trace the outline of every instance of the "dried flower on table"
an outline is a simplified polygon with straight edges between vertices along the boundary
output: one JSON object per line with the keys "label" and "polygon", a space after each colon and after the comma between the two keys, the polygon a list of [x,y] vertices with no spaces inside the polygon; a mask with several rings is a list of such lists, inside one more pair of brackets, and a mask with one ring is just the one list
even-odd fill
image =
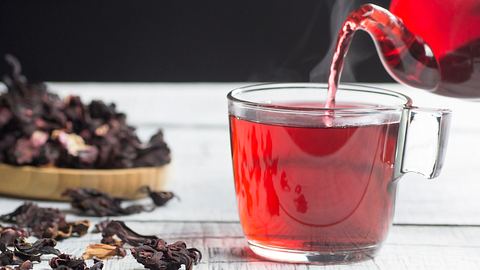
{"label": "dried flower on table", "polygon": [[21,228],[13,226],[5,227],[4,227],[0,225],[0,243],[5,245],[8,246],[13,246],[15,239],[20,237],[25,238],[29,236],[29,233],[25,230]]}
{"label": "dried flower on table", "polygon": [[137,233],[128,227],[124,222],[112,220],[101,224],[98,228],[102,234],[102,243],[112,244],[112,240],[116,238],[120,239],[124,243],[126,243],[132,246],[137,246],[142,244],[151,240],[155,240],[160,239],[156,236],[152,235],[142,235]]}
{"label": "dried flower on table", "polygon": [[32,262],[27,260],[19,265],[13,266],[15,267],[9,266],[2,266],[1,265],[0,270],[28,270],[33,269],[33,264]]}
{"label": "dried flower on table", "polygon": [[4,244],[0,244],[0,266],[6,266],[19,265],[23,263],[24,261],[14,255],[14,252],[6,247]]}
{"label": "dried flower on table", "polygon": [[[114,234],[112,235],[107,234],[101,238],[101,243],[106,244],[113,246],[123,247],[124,243],[123,241]],[[92,229],[92,233],[100,233],[108,226],[111,221],[112,220],[105,220],[100,222],[95,225],[93,231]]]}
{"label": "dried flower on table", "polygon": [[140,188],[140,191],[143,192],[148,193],[149,197],[152,199],[153,203],[157,206],[162,206],[164,205],[173,198],[176,196],[173,192],[165,191],[152,191],[150,187],[149,186],[145,186]]}
{"label": "dried flower on table", "polygon": [[31,261],[27,260],[28,261],[25,261],[21,264],[13,269],[17,270],[28,270],[33,269],[33,263]]}
{"label": "dried flower on table", "polygon": [[14,251],[8,249],[6,245],[0,242],[0,265],[6,269],[10,268],[23,270],[32,269],[32,261],[40,262],[40,256],[47,254],[52,254],[57,255],[61,253],[53,247],[57,244],[54,239],[40,239],[33,243],[34,244],[28,242],[23,238],[17,238],[14,242]]}
{"label": "dried flower on table", "polygon": [[33,263],[30,261],[28,260],[24,262],[14,269],[17,270],[28,270],[33,269]]}
{"label": "dried flower on table", "polygon": [[184,242],[178,241],[172,244],[168,244],[164,241],[160,239],[155,240],[151,240],[137,247],[131,249],[132,254],[138,262],[142,264],[146,268],[154,270],[173,269],[180,269],[183,264],[186,270],[191,270],[194,264],[196,264],[200,262],[202,256],[200,251],[195,248],[188,248]]}
{"label": "dried flower on table", "polygon": [[86,250],[82,256],[83,259],[90,259],[94,258],[99,259],[108,259],[115,256],[121,257],[125,257],[126,253],[125,249],[119,246],[115,245],[104,244],[100,243],[101,244],[90,244],[86,249]]}
{"label": "dried flower on table", "polygon": [[116,198],[95,189],[81,188],[71,189],[67,189],[62,195],[70,198],[72,208],[76,210],[82,215],[102,217],[105,216],[118,216],[129,215],[146,211],[152,211],[155,207],[164,205],[175,196],[173,192],[158,191],[158,192],[153,191],[148,187],[142,187],[140,191],[148,193],[154,204],[155,205],[146,205],[134,204],[126,207],[122,207],[123,200],[120,198]]}
{"label": "dried flower on table", "polygon": [[6,60],[12,67],[12,75],[3,77],[3,81],[7,88],[7,92],[0,95],[0,162],[15,165],[31,165],[36,166],[51,165],[70,168],[96,168],[100,169],[142,167],[147,166],[161,166],[170,162],[170,149],[164,140],[162,130],[153,135],[148,143],[142,144],[135,132],[135,129],[127,124],[126,115],[117,111],[114,104],[108,105],[101,101],[95,100],[88,105],[83,103],[78,96],[69,96],[63,100],[55,94],[49,92],[47,86],[42,83],[29,83],[21,73],[21,66],[17,59],[11,55],[7,55]]}
{"label": "dried flower on table", "polygon": [[86,234],[90,225],[88,220],[71,222],[67,222],[65,218],[65,214],[58,209],[52,208],[45,208],[29,202],[26,202],[11,213],[0,216],[0,221],[16,224],[18,226],[29,229],[32,235],[39,238],[52,238],[57,240],[72,237],[78,237]]}
{"label": "dried flower on table", "polygon": [[139,263],[143,264],[146,268],[155,270],[172,269],[179,269],[183,264],[187,270],[192,269],[192,266],[200,261],[202,256],[200,251],[195,248],[188,248],[184,242],[178,241],[172,244],[168,244],[163,240],[153,235],[140,235],[125,225],[125,223],[120,221],[104,221],[96,225],[96,229],[102,233],[102,243],[112,241],[115,237],[128,244],[135,247],[131,249],[132,254]]}
{"label": "dried flower on table", "polygon": [[[68,222],[67,224],[71,229],[71,235],[67,237],[73,236],[78,237],[80,237],[86,234],[87,233],[90,226],[90,221],[88,220],[78,220],[80,221]],[[66,237],[62,237],[65,238],[67,238]]]}
{"label": "dried flower on table", "polygon": [[74,257],[70,255],[66,254],[61,254],[56,257],[52,258],[49,262],[49,264],[52,269],[65,270],[100,270],[104,267],[102,262],[98,260],[94,260],[94,264],[90,267],[87,266],[84,260],[84,259]]}
{"label": "dried flower on table", "polygon": [[40,261],[40,256],[47,254],[59,255],[60,251],[54,248],[56,245],[56,240],[48,238],[40,239],[33,243],[33,244],[28,242],[23,238],[16,238],[14,245],[14,254],[19,258],[25,261],[25,260],[36,261]]}
{"label": "dried flower on table", "polygon": [[90,216],[115,216],[128,215],[141,212],[148,209],[142,205],[133,205],[123,208],[121,204],[123,200],[119,198],[114,198],[107,194],[94,189],[82,188],[77,188],[75,189],[68,189],[61,195],[68,196],[71,200],[71,206],[82,214]]}

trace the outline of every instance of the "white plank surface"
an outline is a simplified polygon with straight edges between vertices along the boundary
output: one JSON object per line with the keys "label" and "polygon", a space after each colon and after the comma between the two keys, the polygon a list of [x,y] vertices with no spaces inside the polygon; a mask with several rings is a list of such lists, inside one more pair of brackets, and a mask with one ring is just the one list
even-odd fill
{"label": "white plank surface", "polygon": [[[185,241],[188,246],[193,246],[200,249],[204,257],[201,263],[194,269],[316,269],[333,270],[356,269],[389,269],[393,270],[402,269],[480,269],[480,227],[410,226],[394,226],[388,239],[375,259],[350,265],[322,266],[291,265],[278,263],[266,262],[252,254],[248,249],[246,241],[243,237],[239,223],[181,222],[127,222],[129,226],[135,230],[147,234],[154,234],[164,238],[168,242],[179,240]],[[90,234],[78,239],[69,239],[59,243],[57,248],[80,257],[88,243],[100,242],[100,234]],[[122,259],[113,259],[106,262],[106,269],[139,269],[143,268],[130,255]]]}

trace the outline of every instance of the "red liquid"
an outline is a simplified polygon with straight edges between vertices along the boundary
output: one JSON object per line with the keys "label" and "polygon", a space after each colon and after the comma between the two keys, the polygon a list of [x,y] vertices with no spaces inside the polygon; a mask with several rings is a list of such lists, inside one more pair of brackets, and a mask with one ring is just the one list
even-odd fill
{"label": "red liquid", "polygon": [[346,127],[299,127],[274,125],[266,123],[256,123],[230,116],[230,127],[235,186],[241,223],[248,241],[265,246],[288,248],[299,250],[331,251],[359,249],[376,245],[384,240],[393,217],[396,182],[393,181],[395,154],[399,124],[395,123]]}
{"label": "red liquid", "polygon": [[[436,93],[447,96],[463,98],[480,98],[480,39],[477,39],[441,57],[439,61],[441,69],[441,76],[442,80],[439,86],[436,90]],[[480,29],[480,24],[476,26]]]}
{"label": "red liquid", "polygon": [[344,60],[355,32],[361,30],[369,33],[376,45],[380,57],[386,69],[396,80],[411,86],[427,89],[434,89],[438,85],[440,78],[437,62],[432,53],[430,48],[423,40],[412,33],[405,27],[401,20],[392,15],[389,11],[377,6],[370,4],[366,4],[349,14],[339,32],[337,40],[336,47],[332,61],[328,82],[329,93],[327,103],[327,107],[334,107],[335,97],[339,82],[343,66]]}
{"label": "red liquid", "polygon": [[[432,4],[435,0],[416,1],[410,0],[393,0],[391,10],[407,21],[407,27],[401,20],[383,8],[369,4],[364,5],[350,14],[345,21],[339,33],[335,51],[330,69],[327,107],[334,107],[335,98],[344,62],[354,33],[359,30],[369,33],[376,45],[380,57],[387,71],[398,81],[407,85],[425,89],[443,95],[464,98],[471,98],[480,97],[480,15],[478,11],[480,7],[477,0],[466,0],[460,5],[458,0],[442,0],[436,4]],[[433,17],[437,20],[438,24],[432,23]]]}
{"label": "red liquid", "polygon": [[456,97],[480,97],[480,1],[476,0],[432,0],[428,1],[408,0],[393,0],[390,9],[394,14],[402,19],[408,29],[420,36],[429,44],[438,60],[440,66],[441,82],[435,92],[439,94]]}
{"label": "red liquid", "polygon": [[477,0],[426,0],[422,1],[414,0],[391,0],[390,11],[403,20],[404,23],[409,30],[423,38],[430,46],[438,57],[441,58],[450,53],[476,40],[480,39],[480,2]]}
{"label": "red liquid", "polygon": [[438,94],[457,97],[480,97],[480,1],[476,0],[392,0],[390,9],[395,15],[402,19],[408,29],[417,35],[421,36],[430,46],[440,65],[441,81],[436,90]]}

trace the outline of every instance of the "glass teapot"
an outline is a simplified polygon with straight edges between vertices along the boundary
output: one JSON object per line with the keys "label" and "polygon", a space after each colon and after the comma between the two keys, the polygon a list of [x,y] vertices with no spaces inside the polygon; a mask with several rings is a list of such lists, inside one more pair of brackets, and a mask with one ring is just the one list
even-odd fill
{"label": "glass teapot", "polygon": [[428,90],[437,94],[461,98],[475,98],[480,99],[480,0],[392,0],[389,11],[372,4],[363,5],[349,15],[341,28],[337,42],[350,39],[354,32],[358,30],[366,31],[373,39],[382,63],[391,76],[400,83]]}

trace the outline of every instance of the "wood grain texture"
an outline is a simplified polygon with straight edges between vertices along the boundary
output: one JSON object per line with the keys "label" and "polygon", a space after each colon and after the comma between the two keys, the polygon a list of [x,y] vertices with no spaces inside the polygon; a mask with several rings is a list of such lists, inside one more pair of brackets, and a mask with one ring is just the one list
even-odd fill
{"label": "wood grain texture", "polygon": [[168,166],[145,168],[120,169],[102,170],[53,168],[55,167],[42,168],[27,166],[22,166],[18,167],[2,164],[0,164],[0,194],[25,198],[37,199],[60,200],[67,199],[61,195],[66,189],[72,188],[85,187],[94,188],[121,198],[134,199],[145,197],[145,194],[138,192],[139,188],[143,186],[149,186],[155,190],[163,190],[167,177]]}

